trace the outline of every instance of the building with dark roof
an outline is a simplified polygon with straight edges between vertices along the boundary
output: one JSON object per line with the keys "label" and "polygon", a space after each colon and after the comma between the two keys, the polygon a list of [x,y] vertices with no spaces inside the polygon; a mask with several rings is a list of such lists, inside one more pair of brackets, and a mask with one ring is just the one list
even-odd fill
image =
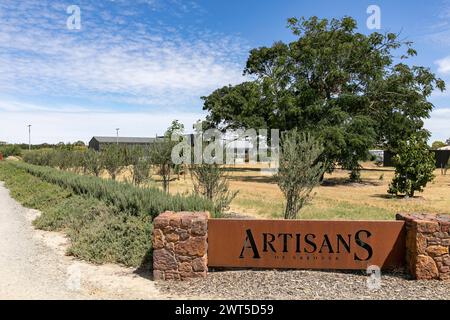
{"label": "building with dark roof", "polygon": [[[98,136],[94,136],[89,143],[89,148],[97,151],[101,151],[105,147],[109,145],[116,144],[120,146],[148,146],[156,142],[160,142],[164,140],[164,137],[159,136],[154,138],[140,137],[112,137]],[[194,139],[193,134],[188,134],[184,136],[189,138],[192,146],[193,146]]]}
{"label": "building with dark roof", "polygon": [[155,138],[131,137],[106,137],[94,136],[89,143],[89,148],[98,151],[102,150],[106,146],[114,144],[118,144],[120,146],[143,146],[150,145],[155,142],[162,139],[161,137]]}

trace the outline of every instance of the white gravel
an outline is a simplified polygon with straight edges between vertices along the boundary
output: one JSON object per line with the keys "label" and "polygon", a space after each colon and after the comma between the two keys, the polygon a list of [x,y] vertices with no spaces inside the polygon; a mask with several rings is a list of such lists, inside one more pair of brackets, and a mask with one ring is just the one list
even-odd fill
{"label": "white gravel", "polygon": [[95,266],[64,255],[69,241],[60,233],[40,231],[33,228],[31,222],[40,212],[23,207],[10,197],[9,192],[0,181],[0,299],[153,299],[170,298],[159,293],[153,282],[148,279],[149,274],[136,274],[133,269],[112,265]]}

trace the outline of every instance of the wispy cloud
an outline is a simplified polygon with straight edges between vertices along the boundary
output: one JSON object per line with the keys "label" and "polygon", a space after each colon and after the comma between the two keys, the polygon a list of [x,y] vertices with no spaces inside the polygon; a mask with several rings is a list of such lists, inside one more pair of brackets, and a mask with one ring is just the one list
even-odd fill
{"label": "wispy cloud", "polygon": [[52,108],[40,105],[7,101],[1,101],[0,106],[0,141],[6,141],[12,143],[23,143],[28,141],[28,132],[27,125],[32,124],[32,144],[47,142],[51,143],[64,142],[72,142],[80,140],[88,142],[93,135],[115,135],[115,128],[119,127],[121,136],[141,136],[152,137],[158,134],[163,134],[173,119],[177,119],[185,125],[186,131],[192,132],[192,124],[205,117],[202,112],[183,112],[172,110],[153,112],[138,112],[116,111],[104,109],[93,110],[78,106],[67,106]]}
{"label": "wispy cloud", "polygon": [[442,74],[450,74],[450,56],[445,57],[445,58],[435,61],[435,63],[438,67],[438,72]]}
{"label": "wispy cloud", "polygon": [[80,1],[82,30],[67,30],[66,25],[68,3],[48,1],[17,1],[3,0],[0,4],[0,93],[18,95],[44,95],[56,97],[66,96],[117,101],[134,104],[176,108],[185,105],[192,105],[202,95],[206,94],[216,87],[242,81],[242,61],[248,49],[242,39],[195,28],[186,28],[161,21],[154,12],[160,10],[169,10],[176,16],[188,12],[202,12],[195,2],[172,0],[168,2],[148,0],[138,0],[133,7],[123,0],[105,1],[98,4],[88,1]]}
{"label": "wispy cloud", "polygon": [[439,7],[439,12],[436,13],[436,15],[430,24],[423,27],[424,36],[423,37],[427,40],[435,43],[441,45],[448,45],[450,42],[450,20],[449,22],[450,14],[450,0],[440,0]]}
{"label": "wispy cloud", "polygon": [[429,130],[432,134],[431,142],[437,140],[444,141],[450,138],[450,125],[449,127],[450,119],[450,108],[439,108],[441,109],[436,109],[431,113],[431,117],[425,120],[425,128]]}

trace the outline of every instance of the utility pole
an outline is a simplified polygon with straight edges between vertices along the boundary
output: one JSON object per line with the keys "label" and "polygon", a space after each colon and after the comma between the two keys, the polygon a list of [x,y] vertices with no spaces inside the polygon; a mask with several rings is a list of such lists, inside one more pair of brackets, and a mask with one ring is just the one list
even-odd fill
{"label": "utility pole", "polygon": [[116,142],[118,146],[119,144],[119,132],[120,128],[116,128]]}
{"label": "utility pole", "polygon": [[29,133],[28,131],[29,135],[29,150],[31,150],[31,126],[33,125],[28,125],[28,129]]}

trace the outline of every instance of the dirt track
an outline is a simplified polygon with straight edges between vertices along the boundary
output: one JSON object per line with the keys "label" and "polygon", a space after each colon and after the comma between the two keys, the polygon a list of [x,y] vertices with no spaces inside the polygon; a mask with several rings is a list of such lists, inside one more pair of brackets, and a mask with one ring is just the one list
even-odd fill
{"label": "dirt track", "polygon": [[96,266],[73,259],[64,255],[68,240],[62,235],[58,233],[40,231],[33,228],[31,223],[38,213],[34,210],[24,208],[10,197],[9,192],[0,181],[0,299],[159,299],[168,297],[160,295],[153,282],[145,278],[146,275],[136,275],[134,270],[113,265]]}

